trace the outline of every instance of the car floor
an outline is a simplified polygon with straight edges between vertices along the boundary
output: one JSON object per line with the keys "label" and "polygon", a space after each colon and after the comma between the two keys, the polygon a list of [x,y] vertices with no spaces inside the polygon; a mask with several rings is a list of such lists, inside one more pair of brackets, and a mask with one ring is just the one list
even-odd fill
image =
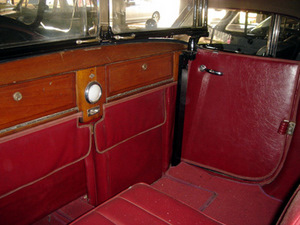
{"label": "car floor", "polygon": [[[217,220],[225,224],[234,225],[268,225],[277,219],[277,214],[281,208],[281,201],[266,194],[260,186],[256,184],[249,184],[231,180],[214,174],[201,168],[190,165],[186,163],[182,162],[178,166],[170,168],[164,176],[152,184],[152,186],[164,193]],[[33,225],[63,225],[68,224],[94,207],[88,203],[86,198],[81,197],[40,220]]]}
{"label": "car floor", "polygon": [[248,225],[265,225],[270,224],[277,219],[277,214],[280,209],[281,211],[281,200],[276,199],[266,194],[260,186],[256,184],[248,184],[235,181],[215,175],[212,173],[200,168],[184,163],[180,163],[178,166],[170,168],[164,176],[153,184],[153,187],[179,200],[197,210],[221,222],[232,225],[239,224]]}

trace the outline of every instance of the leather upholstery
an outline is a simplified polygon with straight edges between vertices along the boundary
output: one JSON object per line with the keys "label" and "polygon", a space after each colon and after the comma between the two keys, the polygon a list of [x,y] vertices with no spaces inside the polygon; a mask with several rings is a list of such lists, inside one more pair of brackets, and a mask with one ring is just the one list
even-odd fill
{"label": "leather upholstery", "polygon": [[[67,189],[69,193],[59,200],[55,200],[56,207],[69,201],[85,193],[85,186],[81,182],[85,183],[85,171],[83,161],[90,151],[91,133],[89,127],[78,128],[77,123],[80,113],[70,116],[47,123],[6,137],[0,138],[0,180],[2,181],[0,187],[0,221],[5,221],[5,224],[11,224],[10,221],[14,221],[18,218],[22,218],[21,215],[23,212],[23,221],[27,221],[27,217],[38,217],[44,213],[48,213],[51,207],[37,208],[37,212],[33,210],[29,213],[31,204],[35,201],[30,200],[29,196],[35,196],[35,199],[46,199],[56,195],[50,189],[63,193],[62,186],[77,185],[81,188],[73,188],[74,192]],[[74,175],[78,175],[78,179],[67,180]],[[18,206],[11,203],[22,202],[22,207]],[[67,168],[75,164],[72,172]],[[13,212],[16,214],[11,214],[11,219],[6,212]],[[60,175],[59,180],[57,176],[58,172]],[[22,224],[19,220],[17,224]],[[77,170],[77,174],[71,174],[76,172]],[[14,216],[18,213],[18,217]]]}
{"label": "leather upholstery", "polygon": [[[183,143],[182,159],[188,162],[221,172],[235,177],[263,183],[270,182],[280,170],[287,154],[291,136],[277,134],[278,128],[283,120],[295,121],[295,118],[299,96],[299,62],[271,59],[260,57],[255,57],[205,50],[199,50],[196,59],[191,63],[189,72]],[[199,68],[202,64],[211,69],[223,72],[223,76],[218,76],[205,72],[201,72]]]}
{"label": "leather upholstery", "polygon": [[299,225],[300,223],[300,186],[299,186],[290,200],[280,218],[277,224],[284,225]]}
{"label": "leather upholstery", "polygon": [[61,123],[56,121],[55,125],[50,123],[49,126],[45,125],[22,132],[7,138],[0,139],[0,180],[7,181],[1,184],[0,189],[0,199],[23,186],[29,184],[62,168],[69,164],[82,159],[86,157],[90,149],[90,132],[88,127],[82,128],[77,128],[77,116]]}
{"label": "leather upholstery", "polygon": [[264,191],[273,196],[279,199],[283,200],[289,198],[289,192],[294,189],[295,186],[299,183],[300,173],[300,168],[299,164],[300,160],[300,125],[299,127],[300,121],[300,109],[297,113],[296,127],[291,143],[287,157],[282,169],[276,178],[273,182],[267,185],[263,186]]}
{"label": "leather upholstery", "polygon": [[110,200],[101,205],[89,213],[83,216],[71,224],[73,225],[114,224],[128,224],[132,225],[149,224],[196,224],[203,224],[207,225],[218,224],[223,224],[195,210],[184,204],[160,192],[148,185],[144,184],[137,184]]}
{"label": "leather upholstery", "polygon": [[139,182],[151,183],[161,177],[163,171],[168,167],[171,149],[172,123],[171,121],[175,102],[175,83],[167,85],[110,103],[105,106],[103,119],[95,124],[96,155],[95,156],[98,192],[98,203],[100,203],[132,185]]}

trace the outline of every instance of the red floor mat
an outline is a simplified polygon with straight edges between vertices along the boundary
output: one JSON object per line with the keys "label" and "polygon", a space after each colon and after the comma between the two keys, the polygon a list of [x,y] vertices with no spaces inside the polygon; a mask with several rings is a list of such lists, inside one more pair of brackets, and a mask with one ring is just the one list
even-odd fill
{"label": "red floor mat", "polygon": [[165,176],[153,184],[154,187],[166,193],[198,210],[203,212],[211,217],[216,219],[226,224],[233,225],[266,225],[271,224],[281,204],[281,201],[265,194],[259,185],[241,183],[217,176],[211,174],[200,168],[189,165],[185,163],[182,163],[177,166],[170,169]]}
{"label": "red floor mat", "polygon": [[189,184],[181,180],[176,179],[171,177],[163,177],[153,184],[151,185],[154,187],[159,190],[172,196],[176,197],[176,199],[187,203],[194,208],[200,211],[202,211],[209,206],[209,205],[215,198],[217,196],[215,192],[205,189],[195,185]]}

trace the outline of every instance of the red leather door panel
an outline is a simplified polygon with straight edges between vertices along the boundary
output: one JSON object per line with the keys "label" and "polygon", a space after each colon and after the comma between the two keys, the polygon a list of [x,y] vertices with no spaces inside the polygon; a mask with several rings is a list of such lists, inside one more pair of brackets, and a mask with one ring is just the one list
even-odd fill
{"label": "red leather door panel", "polygon": [[[277,174],[286,156],[291,136],[282,135],[277,132],[281,122],[285,120],[295,121],[295,113],[298,102],[299,63],[295,62],[234,54],[204,50],[199,50],[196,59],[190,66],[187,94],[182,156],[183,160],[239,178],[255,181],[267,182]],[[223,77],[200,71],[200,65],[204,65],[210,69],[223,72]]]}

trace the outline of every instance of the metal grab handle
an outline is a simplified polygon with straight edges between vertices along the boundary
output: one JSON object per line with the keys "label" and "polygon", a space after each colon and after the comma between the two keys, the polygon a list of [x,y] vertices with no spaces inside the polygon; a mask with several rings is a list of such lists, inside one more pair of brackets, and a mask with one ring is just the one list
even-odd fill
{"label": "metal grab handle", "polygon": [[135,38],[137,36],[134,34],[129,35],[131,36],[126,36],[116,35],[112,37],[115,38],[117,40],[130,40]]}
{"label": "metal grab handle", "polygon": [[205,71],[214,75],[221,76],[224,74],[221,72],[206,68],[206,66],[205,65],[201,65],[199,68],[201,72],[204,72]]}

